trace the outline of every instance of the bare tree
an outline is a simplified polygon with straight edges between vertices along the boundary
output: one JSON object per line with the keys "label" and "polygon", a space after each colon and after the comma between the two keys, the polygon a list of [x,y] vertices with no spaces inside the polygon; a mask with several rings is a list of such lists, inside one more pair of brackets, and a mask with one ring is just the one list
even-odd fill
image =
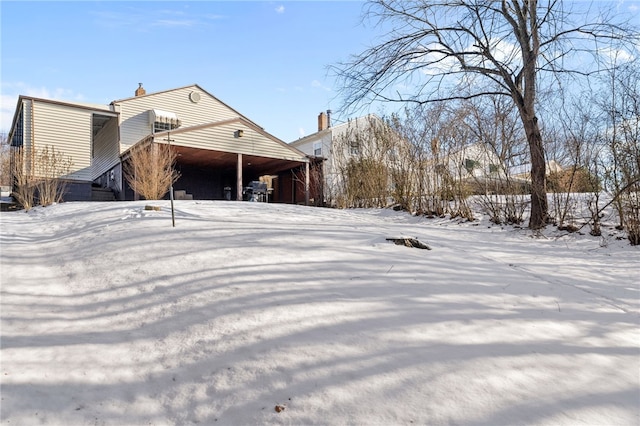
{"label": "bare tree", "polygon": [[11,170],[10,151],[10,147],[7,134],[2,132],[0,135],[0,186],[11,186]]}
{"label": "bare tree", "polygon": [[[511,99],[517,108],[527,139],[531,165],[531,213],[529,227],[535,230],[544,227],[548,219],[545,153],[536,108],[539,81],[547,72],[556,77],[563,73],[578,75],[588,74],[590,70],[569,68],[567,58],[571,54],[597,53],[599,42],[615,39],[633,46],[638,39],[638,28],[616,24],[607,16],[575,13],[559,0],[550,0],[540,4],[535,0],[448,0],[438,1],[414,0],[372,0],[365,15],[377,19],[385,34],[383,41],[333,68],[343,83],[346,109],[367,101],[383,101],[425,103],[440,100],[468,99],[489,95],[505,96]],[[488,91],[482,81],[493,83],[497,89]],[[585,61],[572,61],[583,65]],[[403,94],[402,87],[409,88]]]}
{"label": "bare tree", "polygon": [[178,180],[180,173],[174,168],[176,160],[176,155],[169,145],[154,143],[150,141],[144,141],[132,147],[129,152],[128,158],[124,163],[123,170],[125,178],[133,191],[141,195],[147,200],[156,200],[160,199],[169,191],[171,184]]}

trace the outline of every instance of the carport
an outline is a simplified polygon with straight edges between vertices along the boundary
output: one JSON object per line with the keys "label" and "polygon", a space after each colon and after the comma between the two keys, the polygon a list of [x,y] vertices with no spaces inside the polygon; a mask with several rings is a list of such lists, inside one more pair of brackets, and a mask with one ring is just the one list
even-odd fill
{"label": "carport", "polygon": [[271,188],[269,201],[287,203],[303,203],[307,201],[308,184],[304,185],[308,174],[308,162],[237,153],[201,149],[182,146],[172,146],[177,154],[176,167],[182,176],[174,185],[175,191],[182,191],[196,199],[226,199],[225,187],[230,192],[231,200],[243,200],[243,190],[251,181],[267,180]]}
{"label": "carport", "polygon": [[[243,192],[253,181],[267,182],[269,189],[268,201],[286,203],[309,203],[309,169],[310,159],[303,153],[271,135],[252,122],[242,117],[235,118],[194,126],[177,128],[148,135],[145,140],[160,144],[170,144],[177,155],[176,166],[181,176],[174,185],[174,194],[177,199],[243,200]],[[133,192],[127,187],[126,200],[134,197]]]}

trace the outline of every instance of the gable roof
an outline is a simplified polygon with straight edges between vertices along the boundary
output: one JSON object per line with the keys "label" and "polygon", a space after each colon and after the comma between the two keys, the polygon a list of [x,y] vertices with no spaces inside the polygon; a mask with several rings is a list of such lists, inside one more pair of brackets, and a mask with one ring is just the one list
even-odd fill
{"label": "gable roof", "polygon": [[188,85],[156,92],[146,93],[144,95],[134,96],[112,101],[109,105],[114,105],[119,103],[123,103],[131,100],[138,99],[155,95],[177,91],[190,88],[195,88],[200,91],[204,93],[218,102],[231,111],[232,111],[239,116],[244,118],[246,122],[247,121],[253,123],[254,126],[260,126],[248,118],[209,92],[197,84],[191,84],[193,85]]}
{"label": "gable roof", "polygon": [[346,129],[350,126],[357,126],[361,121],[366,120],[365,123],[368,123],[368,120],[372,120],[381,121],[380,117],[375,114],[368,114],[363,116],[357,117],[335,126],[328,127],[328,128],[298,139],[290,143],[291,146],[297,146],[310,141],[311,140],[319,139],[326,135],[335,133],[339,133]]}
{"label": "gable roof", "polygon": [[36,97],[25,95],[20,95],[18,101],[18,106],[23,99],[33,100],[39,102],[61,105],[62,106],[67,106],[75,108],[92,110],[114,116],[118,116],[118,113],[112,110],[109,105],[88,103],[71,101],[66,101],[53,99],[49,99]]}
{"label": "gable roof", "polygon": [[[280,158],[302,162],[308,162],[309,160],[305,153],[279,139],[267,132],[262,128],[241,116],[235,118],[208,123],[175,129],[170,131],[158,132],[150,136],[157,138],[164,136],[170,133],[173,138],[182,134],[187,134],[204,130],[217,128],[234,124],[242,125],[252,130],[272,143],[275,143],[278,148],[278,152],[274,151],[271,155],[261,154],[265,156],[271,156],[275,158]],[[290,153],[291,156],[283,156],[282,153]]]}

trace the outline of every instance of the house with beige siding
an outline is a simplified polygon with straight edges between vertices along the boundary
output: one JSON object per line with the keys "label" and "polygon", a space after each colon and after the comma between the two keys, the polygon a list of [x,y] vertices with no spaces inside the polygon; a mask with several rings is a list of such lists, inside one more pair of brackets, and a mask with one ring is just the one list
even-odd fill
{"label": "house with beige siding", "polygon": [[196,84],[154,93],[146,93],[141,83],[132,97],[114,101],[107,105],[99,105],[20,96],[9,135],[10,145],[15,148],[23,148],[22,152],[33,152],[44,147],[53,147],[71,159],[72,169],[60,178],[67,182],[66,200],[91,200],[96,194],[111,191],[116,199],[128,200],[137,198],[124,178],[122,164],[131,148],[140,143],[170,144],[177,155],[176,167],[181,174],[174,186],[177,198],[202,199],[226,199],[243,200],[244,189],[252,182],[259,181],[269,182],[270,188],[269,202],[305,203],[308,199],[309,159],[304,153],[282,141]]}

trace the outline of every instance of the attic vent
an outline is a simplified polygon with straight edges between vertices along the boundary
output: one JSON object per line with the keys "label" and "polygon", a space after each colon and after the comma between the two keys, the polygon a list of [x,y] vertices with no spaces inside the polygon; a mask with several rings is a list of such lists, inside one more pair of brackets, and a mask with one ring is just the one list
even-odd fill
{"label": "attic vent", "polygon": [[194,91],[189,93],[189,98],[193,103],[197,103],[199,102],[201,98],[200,93]]}
{"label": "attic vent", "polygon": [[172,112],[169,112],[156,109],[149,110],[149,121],[153,126],[154,132],[172,130],[180,127],[181,123],[176,114]]}

